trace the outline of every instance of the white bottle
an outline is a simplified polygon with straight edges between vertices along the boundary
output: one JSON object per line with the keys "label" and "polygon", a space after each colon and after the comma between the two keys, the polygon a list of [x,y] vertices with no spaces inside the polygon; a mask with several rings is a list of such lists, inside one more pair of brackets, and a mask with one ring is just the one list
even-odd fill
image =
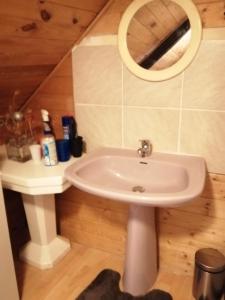
{"label": "white bottle", "polygon": [[44,161],[44,164],[47,166],[55,166],[58,162],[56,147],[55,139],[53,134],[50,122],[49,115],[48,111],[44,110],[41,110],[42,117],[44,128],[44,135],[42,139],[41,140],[42,149]]}

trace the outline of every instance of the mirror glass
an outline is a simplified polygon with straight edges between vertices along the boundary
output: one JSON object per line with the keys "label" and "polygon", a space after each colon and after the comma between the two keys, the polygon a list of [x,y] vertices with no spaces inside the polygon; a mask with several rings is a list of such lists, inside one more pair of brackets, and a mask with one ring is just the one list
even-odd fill
{"label": "mirror glass", "polygon": [[122,17],[119,28],[118,37],[118,43],[120,54],[127,68],[137,76],[143,79],[153,81],[159,81],[168,79],[180,73],[190,64],[198,50],[200,43],[202,30],[200,17],[194,3],[190,0],[134,0],[128,7]]}
{"label": "mirror glass", "polygon": [[133,59],[141,66],[146,69],[157,70],[168,68],[179,60],[183,55],[189,46],[191,34],[190,23],[188,16],[181,6],[169,0],[154,0],[144,5],[138,10],[130,21],[127,33],[127,44],[129,52]]}

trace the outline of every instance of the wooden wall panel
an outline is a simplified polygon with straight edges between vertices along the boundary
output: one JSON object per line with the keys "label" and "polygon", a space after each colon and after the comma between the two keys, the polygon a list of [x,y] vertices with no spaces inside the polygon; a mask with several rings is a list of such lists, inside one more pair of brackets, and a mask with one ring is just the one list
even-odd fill
{"label": "wooden wall panel", "polygon": [[126,228],[128,212],[128,205],[110,200],[97,197],[83,192],[73,187],[72,186],[69,190],[62,194],[57,196],[57,208],[60,232],[74,242],[80,243],[87,246],[107,251],[116,254],[124,254],[125,243],[126,239]]}
{"label": "wooden wall panel", "polygon": [[99,11],[104,5],[106,3],[105,0],[94,0],[96,1],[90,0],[82,0],[84,1],[76,0],[50,0],[47,2],[50,2],[58,4],[62,4],[65,6],[71,7],[88,10],[89,11],[98,13]]}
{"label": "wooden wall panel", "polygon": [[[16,100],[16,109],[19,109],[24,103],[35,91],[84,32],[108,0],[94,0],[90,1],[72,0],[50,0],[9,0],[7,1],[0,1],[0,42],[1,46],[0,57],[0,115],[5,114],[8,110],[8,106],[12,98],[14,91],[18,89],[21,91],[20,95]],[[20,74],[25,71],[28,76]]]}
{"label": "wooden wall panel", "polygon": [[[52,118],[54,130],[57,138],[62,138],[62,132],[61,117],[64,115],[74,115],[74,100],[73,89],[72,66],[72,54],[70,50],[63,58],[61,61],[50,75],[40,86],[35,92],[21,108],[22,110],[30,108],[35,112],[35,122],[36,132],[41,133],[42,129],[40,110],[43,108],[48,110]],[[97,6],[98,7],[101,7],[108,1],[104,0],[95,0],[97,8],[93,1],[86,0],[86,1],[81,3],[81,1],[75,0],[67,0],[65,5],[75,7],[79,2],[81,8],[82,7],[87,4],[88,9],[93,12],[93,11],[98,12]],[[51,2],[58,3],[62,0],[55,0]],[[88,31],[89,27],[85,30]],[[98,20],[99,16],[96,19]]]}
{"label": "wooden wall panel", "polygon": [[223,1],[214,1],[209,2],[205,1],[199,1],[197,0],[196,3],[202,19],[202,23],[204,27],[224,27],[225,25],[225,2]]}
{"label": "wooden wall panel", "polygon": [[48,80],[47,84],[43,86],[37,94],[28,105],[27,108],[31,108],[35,117],[34,124],[37,135],[42,134],[41,109],[47,109],[49,112],[52,118],[53,127],[57,138],[61,138],[63,133],[62,131],[61,118],[64,115],[74,115],[73,92],[72,69],[72,60],[71,55],[68,55],[61,65],[57,69],[54,73],[52,77]]}
{"label": "wooden wall panel", "polygon": [[[197,249],[207,247],[213,247],[225,254],[225,235],[224,231],[225,225],[225,175],[220,175],[210,174],[207,179],[205,188],[203,194],[196,200],[190,204],[177,208],[156,209],[157,221],[157,227],[159,238],[159,245],[160,267],[166,271],[181,274],[193,275],[194,259],[194,255]],[[124,255],[125,247],[127,217],[128,215],[128,205],[111,201],[106,199],[96,197],[80,191],[73,187],[66,192],[57,196],[57,208],[60,233],[73,241],[91,247],[107,251],[111,253]]]}

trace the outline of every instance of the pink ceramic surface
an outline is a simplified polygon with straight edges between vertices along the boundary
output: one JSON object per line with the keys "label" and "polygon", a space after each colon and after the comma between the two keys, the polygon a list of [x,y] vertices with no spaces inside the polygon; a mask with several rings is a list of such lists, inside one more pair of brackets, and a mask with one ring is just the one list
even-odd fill
{"label": "pink ceramic surface", "polygon": [[145,294],[153,285],[157,276],[157,242],[155,226],[155,217],[154,206],[177,206],[192,200],[202,192],[205,180],[205,161],[200,157],[160,153],[153,153],[150,157],[140,158],[135,150],[107,148],[101,148],[84,157],[70,166],[65,171],[65,177],[78,188],[87,192],[100,196],[130,203],[128,222],[127,243],[125,257],[125,264],[123,280],[123,290],[136,296]]}
{"label": "pink ceramic surface", "polygon": [[65,177],[78,188],[87,192],[100,196],[112,199],[141,205],[162,206],[176,206],[189,201],[195,198],[202,192],[204,185],[206,172],[204,159],[200,157],[176,154],[154,153],[151,156],[143,158],[139,157],[136,151],[128,149],[100,148],[71,165],[65,171]]}

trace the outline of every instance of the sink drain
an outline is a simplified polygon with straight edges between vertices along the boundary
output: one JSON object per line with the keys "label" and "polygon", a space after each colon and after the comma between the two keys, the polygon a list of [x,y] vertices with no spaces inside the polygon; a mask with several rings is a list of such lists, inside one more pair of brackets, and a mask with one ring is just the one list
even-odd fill
{"label": "sink drain", "polygon": [[132,189],[133,192],[138,192],[142,193],[145,192],[145,188],[141,186],[134,186]]}

